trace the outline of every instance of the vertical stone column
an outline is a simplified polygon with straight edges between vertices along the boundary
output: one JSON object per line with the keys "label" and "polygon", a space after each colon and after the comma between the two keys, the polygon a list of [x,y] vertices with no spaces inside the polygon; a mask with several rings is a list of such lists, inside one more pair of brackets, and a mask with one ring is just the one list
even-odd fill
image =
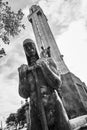
{"label": "vertical stone column", "polygon": [[[47,37],[48,43],[47,41],[49,47],[50,46],[51,47],[51,51],[53,59],[56,61],[58,68],[61,74],[64,74],[69,72],[69,70],[65,63],[63,59],[63,55],[61,55],[60,51],[54,37],[51,30],[49,26],[45,15],[44,14],[43,12],[41,17],[40,15],[41,22],[43,23],[43,29],[45,30],[45,34]],[[41,11],[42,13],[42,10]]]}
{"label": "vertical stone column", "polygon": [[[35,7],[30,9],[30,16],[29,14],[28,19],[32,25],[33,30],[35,35],[37,45],[36,45],[38,49],[37,48],[38,52],[38,53],[40,57],[41,48],[42,44],[44,47],[42,38],[41,33],[41,29],[38,23],[37,14],[36,12],[37,10],[36,11],[37,7],[36,5]],[[33,15],[32,16],[32,14],[33,14]]]}
{"label": "vertical stone column", "polygon": [[39,52],[39,53],[41,52],[41,48],[42,44],[46,49],[49,45],[51,49],[51,51],[52,57],[55,61],[57,64],[58,68],[60,72],[60,74],[65,74],[69,72],[69,70],[66,65],[61,54],[56,42],[50,28],[48,24],[47,19],[42,10],[39,6],[35,5],[33,5],[30,9],[30,15],[28,17],[29,21],[33,24],[32,25],[36,39],[37,44]]}

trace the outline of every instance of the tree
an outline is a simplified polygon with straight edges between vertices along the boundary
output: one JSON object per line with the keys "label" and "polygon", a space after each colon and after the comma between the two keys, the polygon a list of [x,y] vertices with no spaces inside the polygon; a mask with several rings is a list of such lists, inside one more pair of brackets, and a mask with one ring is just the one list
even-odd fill
{"label": "tree", "polygon": [[18,124],[19,126],[19,127],[23,128],[25,123],[26,123],[26,119],[25,110],[26,104],[25,104],[19,108],[16,113],[12,113],[7,117],[6,122],[7,126],[11,127],[12,126],[13,126],[17,129]]}
{"label": "tree", "polygon": [[14,126],[12,125],[17,126],[17,122],[16,113],[11,113],[6,120],[7,127],[8,126]]}
{"label": "tree", "polygon": [[0,37],[5,44],[9,44],[10,42],[9,37],[12,36],[13,37],[19,34],[22,28],[25,29],[25,27],[23,23],[22,25],[22,20],[24,15],[21,9],[16,12],[18,13],[16,13],[10,9],[12,8],[10,6],[9,8],[8,2],[3,2],[3,0],[0,0]]}
{"label": "tree", "polygon": [[25,109],[25,105],[22,106],[22,107],[17,110],[17,120],[19,125],[23,127],[25,126],[23,125],[27,122],[26,121]]}

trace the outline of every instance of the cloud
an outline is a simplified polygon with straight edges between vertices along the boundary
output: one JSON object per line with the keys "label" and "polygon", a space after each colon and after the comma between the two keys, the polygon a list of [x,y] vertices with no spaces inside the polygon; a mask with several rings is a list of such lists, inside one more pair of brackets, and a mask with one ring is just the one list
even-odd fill
{"label": "cloud", "polygon": [[[19,82],[18,75],[18,70],[17,70],[20,65],[27,62],[26,59],[22,45],[22,40],[23,40],[21,37],[20,39],[15,39],[14,43],[10,44],[7,50],[7,54],[4,58],[0,59],[0,111],[1,109],[0,115],[4,115],[10,111],[10,112],[14,112],[13,111],[18,109],[19,107],[20,101],[23,99],[19,96],[18,91],[18,86]],[[17,42],[16,40],[17,40],[19,41]]]}
{"label": "cloud", "polygon": [[54,33],[54,35],[58,35],[61,34],[66,31],[71,23],[72,22],[82,18],[86,20],[87,21],[85,17],[87,16],[86,14],[87,10],[87,2],[86,0],[82,1],[84,0],[56,0],[58,1],[53,0],[55,1],[51,0],[46,1],[44,0],[43,1],[41,0],[39,2],[39,4],[43,10],[46,15],[48,19],[48,23],[49,23]]}
{"label": "cloud", "polygon": [[6,0],[8,1],[10,6],[11,6],[12,10],[17,11],[21,8],[21,9],[28,5],[30,5],[31,7],[32,3],[33,0],[26,0],[26,3],[25,0],[17,0],[19,1],[15,0],[17,1],[11,0]]}
{"label": "cloud", "polygon": [[[54,0],[55,1],[51,0],[33,0],[31,1],[32,2],[28,1],[28,4],[27,1],[26,2],[27,4],[24,4],[24,6],[21,6],[26,17],[27,17],[28,14],[29,16],[29,7],[30,9],[31,5],[36,4],[40,5],[41,9],[42,8],[48,19],[51,19],[48,21],[55,35],[58,35],[66,31],[67,28],[69,27],[70,23],[81,18],[84,18],[86,20],[86,24],[87,26],[87,22],[86,18],[87,20],[86,14],[87,10],[86,6],[87,8],[87,2],[86,0],[82,1],[84,0],[56,0],[58,1]],[[23,3],[25,1],[22,0],[21,4],[23,5]]]}
{"label": "cloud", "polygon": [[84,19],[79,20],[81,19],[77,20],[79,21],[75,21],[71,23],[67,31],[62,34],[58,36],[56,36],[56,40],[58,44],[59,48],[61,52],[64,56],[65,63],[66,63],[70,71],[77,75],[80,79],[81,77],[81,80],[87,84],[87,72],[85,71],[87,64],[86,58],[87,46],[87,32],[84,25],[85,25],[85,23]]}

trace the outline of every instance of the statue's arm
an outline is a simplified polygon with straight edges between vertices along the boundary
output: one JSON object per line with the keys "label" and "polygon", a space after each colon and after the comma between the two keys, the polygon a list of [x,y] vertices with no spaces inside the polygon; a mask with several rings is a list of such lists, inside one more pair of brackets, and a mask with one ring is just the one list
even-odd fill
{"label": "statue's arm", "polygon": [[55,88],[53,89],[58,89],[60,87],[61,83],[61,81],[59,73],[58,73],[56,65],[51,58],[47,59],[43,58],[45,59],[41,59],[37,61],[37,63],[41,68],[44,75],[45,79],[50,87]]}
{"label": "statue's arm", "polygon": [[55,74],[59,76],[60,79],[60,75],[56,64],[52,58],[47,58],[47,63],[49,67]]}
{"label": "statue's arm", "polygon": [[28,73],[27,74],[28,70],[28,66],[24,64],[22,65],[18,68],[19,76],[19,87],[18,88],[19,94],[21,97],[26,98],[30,97],[30,87],[28,83],[27,75]]}

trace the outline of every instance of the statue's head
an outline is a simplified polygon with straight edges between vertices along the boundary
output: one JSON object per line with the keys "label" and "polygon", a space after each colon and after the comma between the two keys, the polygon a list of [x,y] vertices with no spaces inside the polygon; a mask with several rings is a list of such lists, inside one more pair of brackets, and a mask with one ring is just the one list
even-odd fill
{"label": "statue's head", "polygon": [[27,40],[24,40],[23,45],[25,52],[28,62],[28,63],[30,66],[34,64],[34,62],[36,62],[39,58],[36,48],[35,43],[34,44],[33,40],[29,39],[25,39]]}

